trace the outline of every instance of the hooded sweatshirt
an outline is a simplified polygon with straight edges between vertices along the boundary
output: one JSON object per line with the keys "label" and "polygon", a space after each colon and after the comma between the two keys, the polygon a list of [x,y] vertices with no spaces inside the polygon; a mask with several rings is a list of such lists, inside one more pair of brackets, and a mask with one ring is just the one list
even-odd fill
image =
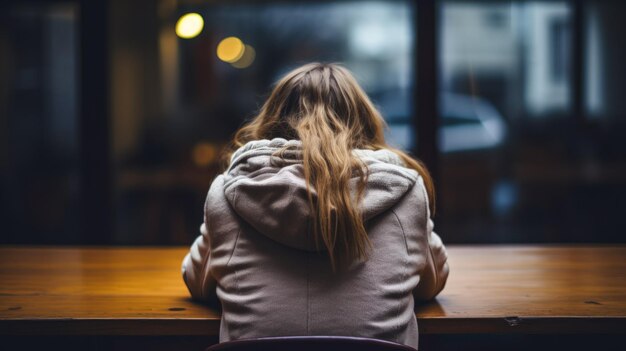
{"label": "hooded sweatshirt", "polygon": [[[418,348],[418,330],[414,307],[415,300],[430,300],[443,289],[448,275],[447,256],[441,240],[434,232],[429,213],[428,199],[422,178],[416,171],[405,167],[401,158],[390,150],[353,150],[368,168],[368,176],[364,194],[359,206],[372,247],[367,258],[353,262],[343,269],[333,271],[325,245],[317,243],[310,229],[313,221],[301,159],[301,141],[277,139],[251,141],[234,152],[228,169],[213,181],[206,199],[201,233],[192,246],[182,265],[183,278],[193,298],[221,303],[220,341],[274,336],[335,335],[367,337],[392,341]],[[290,147],[280,158],[274,154],[285,147]],[[356,190],[357,178],[351,180],[350,187]]]}

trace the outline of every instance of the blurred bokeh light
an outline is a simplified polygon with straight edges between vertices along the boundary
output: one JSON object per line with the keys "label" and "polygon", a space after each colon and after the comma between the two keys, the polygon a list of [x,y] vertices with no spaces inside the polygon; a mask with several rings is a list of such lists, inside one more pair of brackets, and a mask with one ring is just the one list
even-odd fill
{"label": "blurred bokeh light", "polygon": [[244,48],[244,51],[242,56],[236,61],[231,63],[232,66],[236,68],[243,69],[249,67],[254,61],[256,54],[256,52],[254,48],[250,45],[246,44]]}
{"label": "blurred bokeh light", "polygon": [[225,62],[232,63],[236,62],[243,57],[246,48],[243,42],[239,38],[235,37],[229,37],[220,41],[217,47],[217,55],[219,59]]}
{"label": "blurred bokeh light", "polygon": [[200,167],[207,167],[216,161],[217,153],[216,146],[208,142],[200,142],[194,146],[192,152],[192,158],[195,164]]}
{"label": "blurred bokeh light", "polygon": [[204,20],[199,14],[195,13],[189,13],[180,17],[176,24],[176,34],[181,38],[186,39],[190,39],[198,36],[201,32],[204,26]]}

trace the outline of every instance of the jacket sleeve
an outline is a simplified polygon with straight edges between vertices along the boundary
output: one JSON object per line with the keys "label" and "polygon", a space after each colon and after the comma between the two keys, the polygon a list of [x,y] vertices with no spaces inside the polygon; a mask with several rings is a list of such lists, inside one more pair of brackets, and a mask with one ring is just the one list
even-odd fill
{"label": "jacket sleeve", "polygon": [[201,236],[200,234],[191,247],[190,251],[183,260],[182,267],[182,271],[183,279],[193,299],[201,301],[217,301],[216,290],[216,280],[212,277],[210,268],[211,264],[210,235],[205,222],[200,227]]}
{"label": "jacket sleeve", "polygon": [[426,256],[426,263],[423,269],[420,273],[420,280],[413,292],[414,298],[421,301],[431,300],[444,289],[449,273],[449,267],[447,261],[447,252],[441,239],[433,230],[434,225],[428,210],[428,204],[426,204],[427,213],[425,230],[427,242],[427,247],[423,249]]}

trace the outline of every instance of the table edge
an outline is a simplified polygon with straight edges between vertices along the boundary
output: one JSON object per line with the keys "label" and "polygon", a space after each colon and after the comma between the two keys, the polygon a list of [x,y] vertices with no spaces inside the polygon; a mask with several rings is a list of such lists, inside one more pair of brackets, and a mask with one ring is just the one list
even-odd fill
{"label": "table edge", "polygon": [[[220,319],[196,318],[192,319],[150,318],[119,319],[111,318],[88,318],[74,319],[62,318],[52,319],[6,319],[0,320],[0,335],[46,335],[69,336],[76,335],[145,336],[215,336],[219,334]],[[474,317],[470,318],[456,317],[418,319],[418,326],[420,334],[571,334],[575,333],[592,334],[626,334],[626,316],[614,317],[582,317]]]}

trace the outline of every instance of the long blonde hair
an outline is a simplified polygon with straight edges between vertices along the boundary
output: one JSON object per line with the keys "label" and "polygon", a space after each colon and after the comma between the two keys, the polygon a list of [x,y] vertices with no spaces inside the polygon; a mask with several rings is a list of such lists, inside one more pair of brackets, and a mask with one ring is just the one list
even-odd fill
{"label": "long blonde hair", "polygon": [[[337,64],[310,63],[291,71],[278,81],[256,117],[238,130],[225,157],[229,159],[234,150],[253,140],[278,138],[301,140],[303,166],[309,201],[314,216],[313,231],[317,239],[321,238],[328,251],[333,267],[366,257],[371,246],[358,205],[362,198],[367,180],[367,171],[361,160],[352,154],[353,148],[376,150],[385,148],[393,151],[405,162],[406,166],[415,170],[422,176],[429,199],[430,211],[434,214],[435,202],[433,182],[425,166],[400,150],[391,147],[385,142],[384,135],[385,121],[350,72],[345,68]],[[356,199],[351,196],[349,180],[356,175],[358,179]],[[311,187],[317,195],[315,200]]]}

